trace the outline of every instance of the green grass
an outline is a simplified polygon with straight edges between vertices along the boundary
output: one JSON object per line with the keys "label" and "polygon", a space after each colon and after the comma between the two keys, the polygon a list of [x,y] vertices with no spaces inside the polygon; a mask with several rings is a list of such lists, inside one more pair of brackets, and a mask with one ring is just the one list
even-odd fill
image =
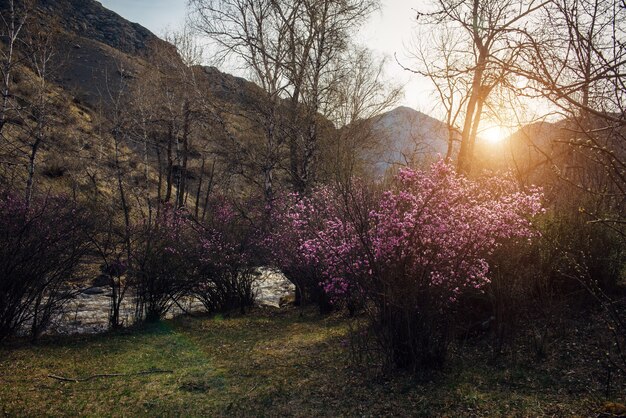
{"label": "green grass", "polygon": [[[348,321],[340,317],[323,318],[311,310],[266,311],[258,310],[246,316],[203,318],[182,318],[153,325],[141,330],[87,337],[71,337],[45,341],[38,345],[18,344],[0,349],[0,414],[19,416],[63,415],[70,416],[358,416],[588,416],[600,401],[586,386],[565,384],[561,374],[546,367],[537,367],[531,362],[489,362],[489,356],[476,351],[472,354],[456,355],[445,370],[419,382],[404,373],[381,374],[375,366],[359,367],[349,362],[348,351],[342,343],[348,332]],[[83,382],[65,382],[49,378],[49,374],[71,377],[86,377],[101,373],[129,373],[152,369],[169,369],[170,373],[98,378]]]}

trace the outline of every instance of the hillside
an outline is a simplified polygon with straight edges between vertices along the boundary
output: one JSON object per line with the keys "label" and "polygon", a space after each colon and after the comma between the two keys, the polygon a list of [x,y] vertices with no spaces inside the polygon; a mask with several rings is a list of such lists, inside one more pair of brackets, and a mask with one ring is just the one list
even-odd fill
{"label": "hillside", "polygon": [[[262,184],[258,174],[267,163],[262,159],[282,156],[283,150],[269,151],[263,143],[264,117],[262,90],[252,82],[222,72],[214,67],[187,67],[174,47],[138,24],[129,22],[94,0],[37,0],[30,20],[34,30],[49,32],[54,52],[49,77],[64,107],[77,109],[65,112],[85,114],[82,132],[76,132],[76,124],[60,123],[58,137],[81,137],[79,151],[75,147],[75,141],[47,141],[40,161],[62,174],[53,178],[44,176],[45,187],[55,187],[70,177],[85,193],[102,192],[110,193],[110,187],[100,183],[110,183],[114,175],[113,147],[110,134],[116,124],[125,126],[122,159],[132,177],[131,184],[136,187],[142,182],[141,161],[149,162],[148,176],[153,184],[157,184],[160,161],[156,147],[167,154],[168,143],[187,144],[186,161],[179,155],[168,157],[167,180],[181,182],[180,172],[185,172],[190,204],[200,196],[196,189],[202,186],[205,167],[215,161],[225,188],[241,188],[243,183]],[[364,172],[379,177],[396,164],[422,164],[447,154],[448,128],[443,122],[408,107],[400,107],[367,121],[374,146],[356,145],[363,155]],[[335,130],[330,122],[320,116],[321,143],[332,142]],[[86,162],[72,164],[65,160],[78,152]],[[323,171],[332,171],[335,162],[322,162]],[[136,106],[141,107],[143,127],[138,126]],[[146,138],[155,143],[144,156]],[[277,171],[277,181],[285,182],[289,176]],[[192,92],[193,98],[182,100],[183,92]],[[331,160],[336,156],[322,152],[321,158]],[[281,112],[290,113],[289,104],[285,102]],[[14,153],[6,158],[12,160],[24,158]]]}
{"label": "hillside", "polygon": [[114,12],[103,7],[100,2],[93,0],[36,0],[36,10],[39,17],[58,24],[67,32],[76,36],[105,44],[121,52],[134,56],[148,56],[146,52],[152,43],[159,43],[166,48],[174,47],[161,40],[147,29],[136,23],[131,23]]}
{"label": "hillside", "polygon": [[[172,187],[182,187],[185,204],[198,207],[209,177],[211,186],[240,190],[263,187],[262,172],[270,159],[289,159],[284,136],[276,139],[282,149],[268,149],[265,139],[264,92],[253,82],[222,72],[214,67],[187,67],[173,45],[160,39],[139,24],[129,22],[94,0],[37,0],[30,16],[31,32],[46,31],[52,44],[49,92],[54,92],[53,108],[62,110],[48,127],[50,140],[44,141],[36,169],[43,188],[66,189],[68,185],[88,195],[111,194],[116,164],[124,166],[129,186],[136,188],[146,181],[154,186],[166,178],[165,198],[170,195]],[[357,173],[379,177],[398,165],[422,165],[447,154],[450,128],[443,122],[411,108],[401,106],[366,121],[368,140],[353,145],[364,167]],[[524,127],[507,139],[496,145],[479,140],[476,149],[477,167],[500,170],[512,170],[524,184],[542,182],[554,176],[554,167],[568,168],[571,150],[558,144],[567,134],[562,123],[539,122]],[[11,165],[2,167],[2,177],[9,182],[23,182],[25,174],[19,171],[16,177],[11,167],[26,164],[28,145],[8,145],[0,154]],[[26,76],[16,86],[26,102],[36,76],[28,65],[22,65],[21,70]],[[274,161],[276,181],[283,184],[289,182],[288,161]],[[320,116],[320,130],[325,136],[319,143],[328,144],[335,140],[335,127]],[[112,133],[116,126],[123,127],[120,158],[115,162]],[[326,149],[320,152],[327,177],[336,163]],[[289,102],[282,102],[276,123],[289,119]],[[452,157],[458,152],[458,138],[456,134]],[[19,143],[17,128],[11,136]],[[211,167],[222,175],[215,177]]]}
{"label": "hillside", "polygon": [[175,58],[177,54],[174,46],[160,39],[147,29],[136,23],[129,22],[114,12],[107,9],[96,0],[36,0],[32,15],[31,24],[54,34],[53,41],[55,70],[53,76],[54,80],[73,96],[85,101],[93,107],[108,96],[107,92],[118,90],[121,76],[131,77],[141,71],[142,67],[150,64],[155,51],[162,51]]}
{"label": "hillside", "polygon": [[[87,196],[110,196],[115,192],[114,179],[122,170],[126,187],[133,190],[147,183],[164,185],[155,197],[163,199],[173,194],[172,189],[182,189],[180,200],[191,206],[199,206],[200,195],[208,194],[210,190],[201,190],[201,186],[241,187],[241,178],[253,178],[258,169],[255,159],[260,126],[257,115],[262,94],[258,86],[246,80],[223,73],[212,67],[187,67],[173,45],[162,40],[141,25],[130,22],[93,0],[35,0],[32,9],[20,10],[27,18],[22,36],[24,48],[15,64],[11,87],[17,102],[34,104],[36,95],[45,90],[44,108],[36,110],[32,104],[27,109],[45,117],[46,125],[37,125],[35,117],[30,117],[33,123],[8,124],[4,135],[7,141],[0,146],[0,179],[18,189],[25,183],[27,173],[14,167],[26,167],[32,147],[35,127],[41,126],[42,142],[38,146],[34,173],[38,190],[65,191],[69,188]],[[44,74],[37,74],[35,58],[44,52],[48,59]],[[207,183],[202,177],[213,176],[215,170],[230,173]],[[7,17],[9,3],[2,0],[0,9]],[[14,119],[22,119],[26,111],[22,110]],[[250,148],[245,160],[241,149]]]}

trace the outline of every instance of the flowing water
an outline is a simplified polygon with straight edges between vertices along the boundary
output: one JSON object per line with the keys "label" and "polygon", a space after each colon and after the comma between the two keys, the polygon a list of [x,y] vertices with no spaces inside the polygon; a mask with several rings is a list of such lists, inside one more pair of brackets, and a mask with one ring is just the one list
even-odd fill
{"label": "flowing water", "polygon": [[[55,319],[49,329],[47,333],[60,334],[86,334],[102,332],[108,329],[109,312],[111,299],[111,289],[107,286],[102,287],[91,287],[83,290],[65,306],[64,312]],[[259,268],[260,275],[253,285],[257,305],[280,308],[282,301],[293,300],[295,293],[295,287],[282,273],[269,269]],[[173,305],[165,317],[170,318],[185,312],[194,313],[204,312],[204,308],[201,302],[193,297],[179,301],[179,306]],[[135,316],[135,307],[132,295],[127,295],[123,301],[120,310],[120,318],[124,326],[132,324]]]}

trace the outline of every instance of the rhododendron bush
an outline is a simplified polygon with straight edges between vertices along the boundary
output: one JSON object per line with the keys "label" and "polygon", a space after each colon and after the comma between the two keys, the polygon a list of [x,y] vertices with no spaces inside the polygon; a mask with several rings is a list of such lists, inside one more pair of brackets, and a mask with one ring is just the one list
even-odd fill
{"label": "rhododendron bush", "polygon": [[308,248],[314,242],[310,240],[323,231],[326,222],[334,217],[338,217],[340,207],[333,191],[329,188],[317,188],[311,197],[304,199],[297,194],[290,194],[278,199],[274,204],[272,215],[272,231],[265,240],[265,245],[269,250],[275,263],[282,271],[296,286],[296,303],[316,302],[323,309],[327,306],[328,300],[321,284],[324,279],[323,273],[326,266],[314,247]]}
{"label": "rhododendron bush", "polygon": [[441,161],[426,171],[400,170],[387,191],[376,193],[357,183],[347,189],[324,187],[317,189],[309,197],[289,196],[281,214],[277,216],[278,231],[273,238],[278,247],[274,252],[277,262],[291,278],[305,271],[319,279],[318,283],[335,304],[360,305],[364,307],[377,331],[378,341],[395,364],[405,367],[441,360],[447,341],[447,323],[458,299],[465,291],[480,289],[489,282],[489,266],[486,259],[503,240],[528,240],[536,235],[530,218],[542,211],[540,191],[535,189],[521,191],[511,178],[486,176],[473,181],[456,174],[453,168]]}
{"label": "rhododendron bush", "polygon": [[172,305],[187,293],[191,285],[192,260],[195,253],[194,243],[191,225],[185,211],[165,205],[153,219],[142,220],[133,226],[132,236],[135,242],[131,257],[132,262],[130,271],[137,300],[136,319],[152,321],[162,318]]}
{"label": "rhododendron bush", "polygon": [[[202,302],[208,312],[222,312],[237,308],[243,311],[245,307],[253,306],[254,300],[252,284],[256,276],[256,272],[253,254],[255,253],[255,235],[251,223],[240,217],[232,202],[221,196],[215,196],[210,203],[210,215],[208,220],[201,224],[194,224],[198,244],[194,280],[193,294]],[[254,212],[247,208],[246,213]]]}
{"label": "rhododendron bush", "polygon": [[76,202],[64,196],[48,197],[44,199],[34,199],[28,204],[23,197],[12,193],[0,193],[0,341],[28,325],[33,340],[46,329],[56,314],[60,312],[73,293],[67,283],[76,277],[83,257],[87,250],[88,245],[86,236],[83,232],[89,225],[90,220]]}
{"label": "rhododendron bush", "polygon": [[224,311],[249,306],[253,304],[252,283],[254,276],[248,233],[242,220],[237,215],[232,204],[225,199],[216,198],[216,202],[211,202],[211,214],[205,222],[196,221],[186,210],[164,206],[156,217],[150,222],[144,221],[137,225],[133,234],[137,242],[133,254],[134,267],[132,271],[137,298],[140,319],[154,320],[163,317],[173,304],[178,304],[183,297],[195,296],[203,303],[208,312]]}

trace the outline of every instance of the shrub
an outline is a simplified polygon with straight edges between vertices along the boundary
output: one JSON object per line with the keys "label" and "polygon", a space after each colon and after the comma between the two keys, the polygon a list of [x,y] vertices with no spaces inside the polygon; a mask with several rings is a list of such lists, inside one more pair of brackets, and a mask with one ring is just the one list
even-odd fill
{"label": "shrub", "polygon": [[111,288],[111,292],[109,316],[109,323],[112,328],[120,328],[122,325],[120,314],[122,303],[124,299],[127,288],[124,278],[127,268],[127,263],[118,256],[118,257],[111,262],[106,261],[102,272],[108,279],[108,284]]}
{"label": "shrub", "polygon": [[553,214],[546,222],[544,227],[546,239],[549,246],[546,250],[556,251],[560,258],[555,274],[559,275],[562,281],[569,279],[571,289],[571,277],[579,278],[578,270],[579,266],[584,266],[589,276],[605,291],[613,291],[620,282],[621,271],[626,261],[626,251],[624,245],[624,237],[617,232],[601,224],[588,222],[588,218],[578,211],[565,209]]}
{"label": "shrub", "polygon": [[[490,265],[490,282],[484,289],[486,294],[476,294],[465,300],[461,308],[464,312],[481,313],[483,317],[471,316],[470,327],[489,317],[493,318],[488,327],[495,339],[494,351],[497,355],[504,351],[505,346],[513,342],[517,330],[523,319],[529,319],[536,335],[547,335],[548,330],[553,327],[554,314],[563,312],[559,299],[559,295],[552,277],[556,260],[548,250],[544,237],[540,237],[531,245],[513,240],[506,241],[487,258]],[[482,303],[482,310],[477,306]],[[541,230],[540,221],[537,226]]]}
{"label": "shrub", "polygon": [[189,293],[191,286],[190,274],[192,265],[190,261],[194,254],[193,244],[190,240],[191,236],[190,222],[184,210],[177,210],[165,205],[153,219],[141,222],[132,228],[133,244],[131,266],[128,273],[131,277],[133,287],[135,291],[137,304],[136,315],[138,320],[156,321],[162,318],[179,299]]}
{"label": "shrub", "polygon": [[21,198],[6,192],[0,199],[0,339],[10,336],[27,324],[30,325],[31,336],[34,340],[45,330],[54,316],[73,295],[66,285],[74,276],[88,247],[86,237],[82,230],[87,222],[87,218],[74,202],[64,197],[52,197],[42,200],[34,200],[30,206]]}
{"label": "shrub", "polygon": [[253,305],[254,299],[252,284],[257,274],[253,264],[253,258],[254,248],[253,243],[254,233],[250,225],[246,226],[244,220],[238,216],[233,205],[222,197],[216,196],[210,204],[211,214],[205,224],[196,224],[196,230],[197,254],[194,259],[196,264],[194,280],[193,294],[202,302],[208,312],[224,312],[234,309],[239,309],[243,312],[245,308]]}
{"label": "shrub", "polygon": [[414,369],[439,365],[444,360],[451,324],[459,298],[468,292],[480,290],[489,282],[489,266],[485,258],[504,240],[527,240],[536,235],[528,218],[542,211],[539,190],[519,191],[511,178],[486,177],[473,181],[456,174],[452,167],[440,161],[424,172],[405,169],[398,174],[389,190],[377,196],[357,184],[350,190],[340,190],[326,187],[316,190],[311,197],[300,198],[283,217],[289,226],[287,237],[281,244],[294,249],[298,264],[317,271],[325,291],[335,303],[351,303],[359,299],[365,307],[374,335],[388,361],[400,367]]}
{"label": "shrub", "polygon": [[256,275],[252,265],[252,229],[245,228],[241,219],[236,216],[233,206],[224,199],[215,198],[216,202],[211,202],[211,215],[204,224],[192,218],[184,209],[163,208],[152,222],[142,222],[134,227],[132,233],[133,251],[132,264],[129,270],[137,299],[137,318],[151,321],[161,319],[172,306],[184,297],[197,297],[209,312],[222,312],[237,308],[242,310],[254,303],[252,284]]}
{"label": "shrub", "polygon": [[330,310],[329,299],[323,288],[323,263],[305,248],[306,243],[316,236],[317,232],[322,229],[324,222],[338,209],[329,188],[317,188],[310,197],[305,198],[295,193],[282,196],[275,201],[271,213],[271,230],[264,240],[264,247],[268,249],[273,266],[280,269],[285,275],[296,287],[296,304],[317,303],[322,312]]}

